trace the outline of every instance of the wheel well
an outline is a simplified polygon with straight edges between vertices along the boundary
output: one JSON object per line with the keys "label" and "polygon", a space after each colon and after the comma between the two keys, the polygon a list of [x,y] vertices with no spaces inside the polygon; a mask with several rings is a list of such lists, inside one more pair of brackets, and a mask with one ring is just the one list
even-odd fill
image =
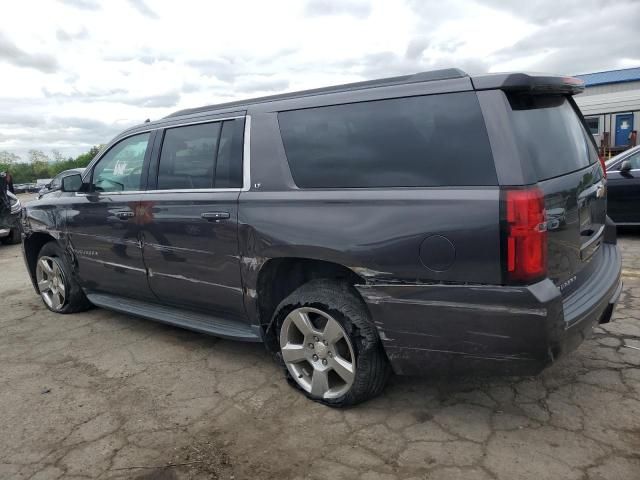
{"label": "wheel well", "polygon": [[51,235],[44,233],[37,232],[24,239],[24,251],[26,260],[32,280],[35,278],[35,273],[38,254],[42,247],[47,243],[56,240]]}
{"label": "wheel well", "polygon": [[[269,260],[259,272],[257,284],[257,294],[259,317],[262,328],[266,329],[279,303],[300,286],[312,280],[320,278],[333,279],[344,281],[351,285],[364,284],[365,280],[350,269],[342,265],[330,262],[303,258],[280,258]],[[275,340],[275,331],[265,331],[265,337],[268,348]]]}

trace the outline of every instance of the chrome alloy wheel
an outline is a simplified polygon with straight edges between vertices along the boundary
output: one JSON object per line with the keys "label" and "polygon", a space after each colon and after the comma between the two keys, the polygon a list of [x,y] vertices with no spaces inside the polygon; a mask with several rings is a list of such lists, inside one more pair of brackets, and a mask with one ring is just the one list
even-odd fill
{"label": "chrome alloy wheel", "polygon": [[355,355],[350,339],[340,323],[328,314],[318,309],[302,307],[290,312],[283,321],[280,336],[280,346],[283,360],[289,372],[301,388],[314,396],[326,399],[337,398],[348,392],[354,382],[356,370]]}
{"label": "chrome alloy wheel", "polygon": [[66,298],[66,290],[63,271],[55,258],[44,256],[39,258],[36,269],[36,278],[39,291],[43,299],[49,308],[58,311],[64,306]]}

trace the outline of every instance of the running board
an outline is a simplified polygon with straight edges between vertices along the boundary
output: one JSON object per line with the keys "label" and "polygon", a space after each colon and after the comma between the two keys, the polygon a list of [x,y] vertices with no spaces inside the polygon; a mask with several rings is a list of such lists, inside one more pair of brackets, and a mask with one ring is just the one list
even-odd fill
{"label": "running board", "polygon": [[199,332],[230,339],[249,342],[262,342],[259,328],[239,321],[234,321],[190,311],[185,311],[177,308],[103,294],[87,294],[88,300],[96,306],[172,325]]}

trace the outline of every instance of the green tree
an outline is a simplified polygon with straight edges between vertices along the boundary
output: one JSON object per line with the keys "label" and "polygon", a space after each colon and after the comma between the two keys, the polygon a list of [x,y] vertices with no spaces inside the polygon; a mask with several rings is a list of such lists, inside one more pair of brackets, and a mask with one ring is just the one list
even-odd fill
{"label": "green tree", "polygon": [[51,151],[51,158],[43,152],[39,150],[30,150],[28,154],[29,161],[23,163],[17,155],[4,151],[0,152],[0,172],[5,171],[10,171],[13,177],[15,183],[32,183],[39,178],[51,178],[63,171],[74,168],[82,168],[86,167],[102,148],[102,145],[92,146],[89,151],[79,155],[75,158],[70,157],[66,159],[56,150]]}
{"label": "green tree", "polygon": [[7,165],[9,165],[17,163],[21,160],[19,156],[13,153],[6,151],[0,151],[0,164]]}

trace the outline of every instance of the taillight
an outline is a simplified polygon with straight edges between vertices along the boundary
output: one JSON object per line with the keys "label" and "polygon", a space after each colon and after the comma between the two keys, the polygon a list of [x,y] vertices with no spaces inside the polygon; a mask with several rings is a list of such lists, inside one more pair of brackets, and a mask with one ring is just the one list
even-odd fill
{"label": "taillight", "polygon": [[504,244],[506,273],[508,282],[529,283],[541,279],[546,275],[547,265],[547,236],[545,218],[544,196],[540,188],[530,188],[528,189],[511,189],[504,191],[505,239]]}
{"label": "taillight", "polygon": [[599,155],[599,158],[603,172],[604,178],[607,178],[607,174],[605,162],[604,157],[603,155]]}

